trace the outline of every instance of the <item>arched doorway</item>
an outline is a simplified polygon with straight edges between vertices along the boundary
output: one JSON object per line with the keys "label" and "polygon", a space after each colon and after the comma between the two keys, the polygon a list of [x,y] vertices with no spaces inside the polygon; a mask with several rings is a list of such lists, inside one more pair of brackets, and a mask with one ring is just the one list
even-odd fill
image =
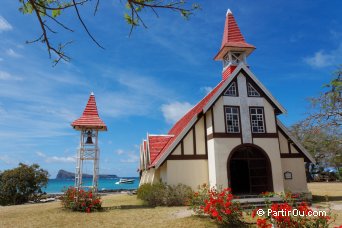
{"label": "arched doorway", "polygon": [[266,153],[260,148],[254,145],[250,144],[247,144],[236,147],[232,152],[228,159],[227,165],[227,169],[229,181],[229,184],[232,189],[233,194],[259,194],[262,192],[273,191],[272,174],[270,161]]}

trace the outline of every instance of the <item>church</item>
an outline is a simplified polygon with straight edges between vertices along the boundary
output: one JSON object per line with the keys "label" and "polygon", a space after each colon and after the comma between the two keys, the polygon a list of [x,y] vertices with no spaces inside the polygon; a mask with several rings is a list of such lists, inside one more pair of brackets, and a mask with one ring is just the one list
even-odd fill
{"label": "church", "polygon": [[218,85],[179,120],[175,124],[167,134],[163,135],[148,134],[140,146],[140,184],[162,182],[170,185],[185,184],[196,190],[198,186],[205,183],[212,186],[231,187],[233,194],[259,194],[266,191],[277,192],[292,191],[290,192],[308,193],[305,168],[305,162],[314,162],[313,158],[288,131],[278,118],[278,116],[287,112],[251,71],[247,63],[248,56],[255,50],[254,46],[246,42],[231,11],[227,10],[221,47],[214,59],[223,62],[222,78]]}

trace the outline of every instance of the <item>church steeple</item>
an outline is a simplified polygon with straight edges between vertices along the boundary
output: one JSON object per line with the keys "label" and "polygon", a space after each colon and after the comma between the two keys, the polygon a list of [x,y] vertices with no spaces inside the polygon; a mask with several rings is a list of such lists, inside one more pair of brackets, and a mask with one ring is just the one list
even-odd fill
{"label": "church steeple", "polygon": [[222,76],[224,81],[236,67],[240,62],[246,63],[246,57],[254,51],[255,47],[252,45],[247,43],[244,38],[240,30],[230,9],[227,10],[221,47],[214,59],[223,61],[223,67]]}

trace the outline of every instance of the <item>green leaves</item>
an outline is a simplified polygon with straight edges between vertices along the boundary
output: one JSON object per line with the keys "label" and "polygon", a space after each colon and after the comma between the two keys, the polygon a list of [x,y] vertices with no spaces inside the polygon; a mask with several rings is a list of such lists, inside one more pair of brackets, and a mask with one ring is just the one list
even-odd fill
{"label": "green leaves", "polygon": [[0,174],[0,205],[4,205],[19,204],[27,202],[31,198],[35,198],[38,194],[42,192],[41,188],[47,185],[48,179],[48,172],[42,169],[36,163],[30,166],[20,163],[18,167],[10,170],[6,170]]}
{"label": "green leaves", "polygon": [[57,10],[52,10],[52,17],[56,18],[58,16],[61,14],[61,10],[59,9],[55,9]]}
{"label": "green leaves", "polygon": [[139,25],[138,20],[139,19],[134,19],[129,15],[126,13],[125,12],[124,17],[127,23],[133,26],[137,26]]}

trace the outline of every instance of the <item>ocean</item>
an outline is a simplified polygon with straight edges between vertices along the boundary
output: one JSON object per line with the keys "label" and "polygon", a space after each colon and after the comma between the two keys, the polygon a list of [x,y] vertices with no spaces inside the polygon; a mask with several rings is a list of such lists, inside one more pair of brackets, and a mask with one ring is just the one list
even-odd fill
{"label": "ocean", "polygon": [[[120,190],[118,189],[130,190],[137,189],[139,185],[139,178],[137,177],[129,177],[127,178],[136,180],[133,183],[129,184],[116,184],[120,179],[121,178],[104,179],[100,178],[99,181],[99,190]],[[51,194],[57,194],[61,193],[66,189],[71,186],[74,186],[74,182],[75,183],[73,179],[49,179],[47,186],[47,187],[42,189],[42,191]],[[84,178],[83,181],[85,186],[89,186],[91,183],[92,179],[90,178]]]}

